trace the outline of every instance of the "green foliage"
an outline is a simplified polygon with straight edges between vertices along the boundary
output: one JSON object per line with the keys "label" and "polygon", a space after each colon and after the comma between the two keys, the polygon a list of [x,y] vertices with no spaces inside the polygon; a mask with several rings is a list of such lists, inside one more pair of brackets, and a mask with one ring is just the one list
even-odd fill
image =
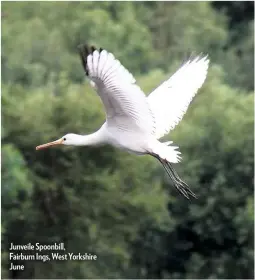
{"label": "green foliage", "polygon": [[[170,199],[168,207],[171,218],[171,223],[167,231],[158,230],[152,227],[143,232],[136,245],[139,249],[139,253],[134,256],[135,262],[140,268],[138,277],[173,278],[191,278],[195,276],[202,279],[215,278],[241,278],[250,279],[253,274],[252,268],[253,262],[253,227],[254,223],[253,210],[253,179],[252,175],[254,163],[253,152],[253,131],[254,123],[252,111],[254,101],[253,94],[235,90],[222,83],[223,78],[221,69],[217,67],[211,67],[207,82],[194,101],[187,115],[173,134],[171,139],[180,145],[180,149],[183,153],[183,160],[179,172],[184,174],[185,181],[190,183],[198,197],[197,201],[189,203],[184,199],[178,198],[178,201]],[[164,187],[172,193],[167,180]]]}
{"label": "green foliage", "polygon": [[[167,197],[157,183],[148,186],[149,174],[143,173],[146,163],[142,166],[134,159],[127,155],[124,161],[120,159],[124,156],[111,148],[99,148],[77,149],[73,148],[59,149],[51,149],[45,152],[35,152],[35,145],[55,138],[69,131],[76,132],[88,131],[93,129],[92,124],[99,126],[100,113],[95,95],[83,93],[83,88],[79,86],[71,86],[60,96],[50,95],[46,97],[42,92],[46,92],[47,88],[23,94],[22,104],[18,102],[19,96],[15,102],[8,102],[7,96],[11,94],[8,90],[3,90],[5,124],[10,128],[3,142],[13,143],[22,150],[33,176],[33,194],[30,211],[35,212],[26,218],[26,228],[30,227],[26,234],[29,241],[50,243],[59,240],[64,240],[69,252],[93,252],[100,256],[100,262],[91,262],[85,265],[88,269],[84,270],[82,263],[69,266],[57,265],[36,263],[33,267],[29,268],[40,272],[34,276],[48,278],[57,275],[63,277],[98,278],[102,275],[115,278],[123,277],[130,258],[129,245],[137,235],[141,222],[137,217],[137,212],[143,220],[160,227],[163,217],[167,218],[167,212],[165,208]],[[23,171],[18,169],[18,175],[11,170],[16,182],[20,184],[22,177],[17,176]],[[80,103],[80,97],[84,94],[84,102]],[[16,126],[7,125],[14,121],[14,117]],[[125,169],[126,164],[134,168]],[[18,119],[13,115],[14,110]],[[146,165],[151,168],[149,161]],[[8,182],[8,178],[2,178]],[[78,269],[80,273],[74,272]]]}
{"label": "green foliage", "polygon": [[[232,37],[237,37],[235,45],[230,50],[225,58],[226,62],[225,64],[225,68],[228,74],[227,82],[234,86],[252,91],[254,88],[254,21],[250,21],[243,29],[233,32]],[[237,32],[239,35],[241,31],[242,36],[237,36]]]}
{"label": "green foliage", "polygon": [[[2,221],[2,235],[4,238],[2,242],[2,266],[5,266],[2,270],[2,277],[8,278],[7,268],[9,260],[8,245],[7,241],[16,240],[18,242],[22,242],[22,235],[20,235],[26,218],[27,209],[31,198],[32,188],[32,183],[29,177],[29,171],[22,155],[14,145],[10,144],[6,144],[2,146],[2,159],[3,165],[1,170],[2,178],[1,192],[2,194],[2,214],[4,218]],[[26,231],[23,232],[25,235]],[[19,231],[16,229],[19,228]]]}
{"label": "green foliage", "polygon": [[[245,22],[236,29],[229,29],[229,17],[214,10],[210,3],[157,2],[4,2],[2,8],[2,127],[2,277],[7,278],[90,278],[251,278],[253,274],[253,227],[254,223],[253,176],[253,132],[254,124],[252,111],[253,99],[253,22]],[[101,126],[104,121],[104,114],[101,102],[88,83],[83,84],[84,74],[77,52],[77,44],[87,42],[110,50],[137,78],[138,83],[147,94],[177,69],[184,58],[192,52],[207,52],[212,61],[206,82],[193,102],[183,120],[169,137],[179,146],[183,156],[183,162],[177,165],[178,172],[192,187],[200,199],[189,201],[179,195],[171,185],[161,167],[153,158],[133,156],[107,146],[98,148],[66,147],[35,151],[36,145],[57,139],[67,133],[89,134]],[[64,242],[68,252],[93,253],[99,257],[97,261],[73,262],[25,262],[25,271],[9,272],[9,246],[11,242],[16,244]]]}
{"label": "green foliage", "polygon": [[[195,243],[192,247],[192,252],[203,261],[196,265],[191,257],[191,263],[187,262],[187,269],[189,273],[185,276],[189,278],[195,273],[200,278],[224,278],[226,274],[229,278],[241,277],[248,278],[252,277],[252,272],[253,236],[253,220],[246,210],[251,201],[253,190],[252,174],[254,162],[253,155],[253,132],[254,123],[252,114],[253,102],[253,94],[234,90],[225,85],[221,85],[220,81],[209,77],[207,83],[194,103],[189,115],[189,121],[180,125],[177,136],[181,148],[185,150],[184,163],[184,173],[189,175],[186,180],[193,183],[194,189],[199,195],[198,203],[190,205],[185,218],[182,214],[184,209],[176,208],[176,205],[171,205],[171,209],[180,213],[177,217],[178,225],[182,219],[181,225],[183,237],[191,231],[195,240],[199,240],[199,245]],[[237,255],[244,261],[233,267]],[[211,75],[217,76],[212,67]],[[208,274],[208,266],[213,273]],[[208,260],[203,258],[208,255]],[[214,257],[218,258],[217,262]]]}
{"label": "green foliage", "polygon": [[[185,3],[187,2],[156,2],[153,15],[149,15],[144,21],[149,25],[151,30],[157,35],[153,37],[153,43],[158,52],[158,60],[160,67],[167,69],[169,66],[171,61],[175,59],[182,60],[184,55],[189,56],[192,52],[201,53],[199,52],[209,53],[211,58],[215,60],[225,44],[227,39],[226,18],[222,14],[216,13],[208,2],[202,2],[198,4],[194,2]],[[151,20],[152,16],[154,20]]]}

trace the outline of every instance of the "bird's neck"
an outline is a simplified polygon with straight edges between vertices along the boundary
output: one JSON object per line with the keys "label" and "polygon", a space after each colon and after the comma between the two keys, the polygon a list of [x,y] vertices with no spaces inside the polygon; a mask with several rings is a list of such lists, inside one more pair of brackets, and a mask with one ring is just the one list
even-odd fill
{"label": "bird's neck", "polygon": [[82,146],[96,146],[104,143],[104,140],[100,131],[98,131],[96,132],[91,134],[85,135],[79,135],[77,140],[77,145]]}

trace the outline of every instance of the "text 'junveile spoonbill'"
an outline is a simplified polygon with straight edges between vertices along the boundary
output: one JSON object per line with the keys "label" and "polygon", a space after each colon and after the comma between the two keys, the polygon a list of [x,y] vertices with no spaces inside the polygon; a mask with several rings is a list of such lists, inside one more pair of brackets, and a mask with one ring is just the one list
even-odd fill
{"label": "text 'junveile spoonbill'", "polygon": [[128,151],[140,155],[151,155],[160,161],[168,175],[172,180],[175,186],[185,197],[196,196],[190,189],[186,183],[182,181],[174,169],[171,163],[177,163],[181,160],[180,153],[177,146],[171,146],[172,141],[166,142],[160,142],[159,139],[170,131],[179,123],[186,111],[192,99],[204,82],[206,77],[209,63],[207,56],[198,56],[193,59],[188,60],[178,71],[156,89],[147,97],[136,83],[136,81],[131,73],[115,58],[113,54],[101,48],[98,51],[94,46],[80,45],[79,50],[83,66],[92,86],[97,92],[103,103],[106,113],[106,121],[99,130],[92,134],[88,135],[67,134],[58,140],[42,145],[36,147],[37,150],[61,144],[66,145],[82,146],[108,144]]}

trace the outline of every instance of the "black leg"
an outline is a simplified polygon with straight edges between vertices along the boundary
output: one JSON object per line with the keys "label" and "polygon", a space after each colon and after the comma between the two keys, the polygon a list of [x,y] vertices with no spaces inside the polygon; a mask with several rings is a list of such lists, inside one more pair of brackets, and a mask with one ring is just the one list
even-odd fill
{"label": "black leg", "polygon": [[195,198],[197,198],[195,194],[191,191],[188,185],[183,181],[182,181],[177,173],[170,163],[165,160],[161,159],[158,155],[154,154],[151,155],[155,157],[155,158],[159,160],[166,172],[173,182],[176,189],[183,195],[184,195],[188,200],[190,195],[191,196]]}
{"label": "black leg", "polygon": [[170,170],[171,170],[174,175],[175,179],[182,185],[182,187],[186,189],[189,194],[195,198],[197,198],[197,196],[193,193],[188,185],[182,180],[181,179],[174,168],[173,167],[169,162],[166,162],[166,164]]}

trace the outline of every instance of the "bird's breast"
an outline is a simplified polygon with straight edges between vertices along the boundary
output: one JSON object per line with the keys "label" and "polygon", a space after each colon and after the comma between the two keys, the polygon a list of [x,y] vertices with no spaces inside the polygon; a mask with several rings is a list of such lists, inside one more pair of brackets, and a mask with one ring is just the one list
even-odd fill
{"label": "bird's breast", "polygon": [[139,135],[134,133],[119,131],[111,131],[108,135],[108,143],[113,146],[126,151],[137,154],[143,154],[147,153],[146,144],[146,136],[144,135]]}

